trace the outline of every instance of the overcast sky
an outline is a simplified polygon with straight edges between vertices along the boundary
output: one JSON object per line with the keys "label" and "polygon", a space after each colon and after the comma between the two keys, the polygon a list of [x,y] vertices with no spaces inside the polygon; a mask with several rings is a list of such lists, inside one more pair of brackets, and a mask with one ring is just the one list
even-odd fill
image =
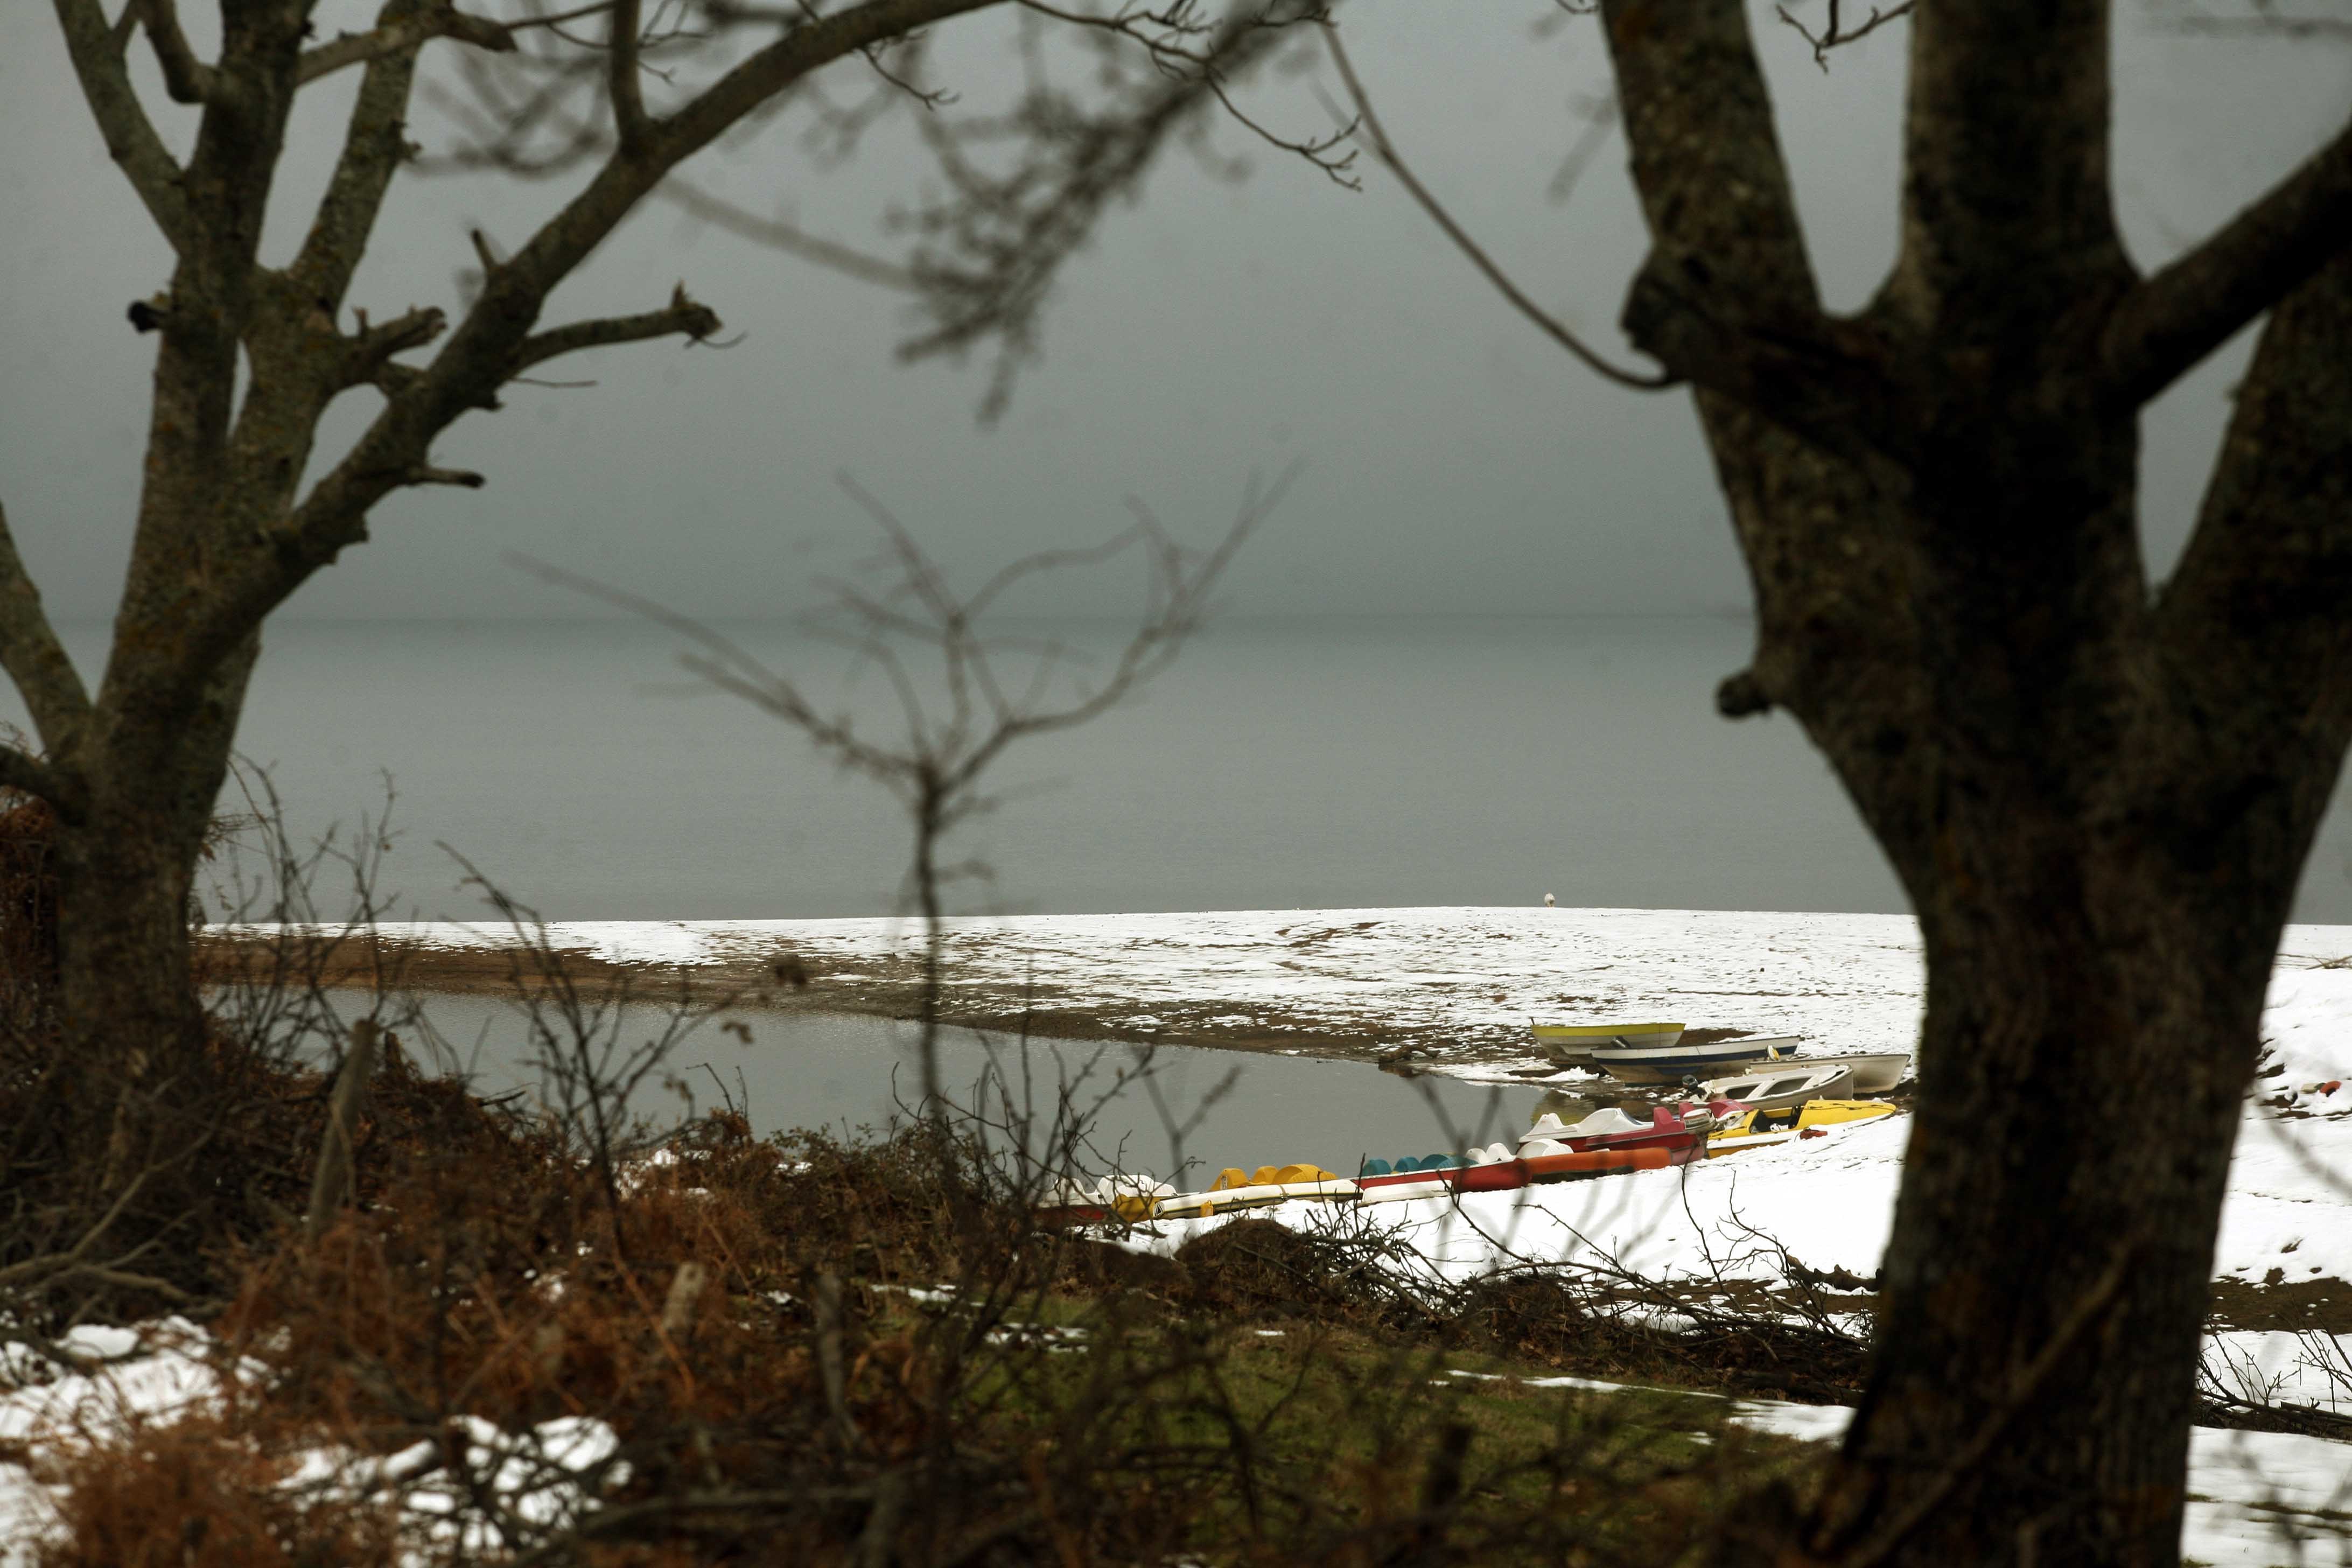
{"label": "overcast sky", "polygon": [[[588,607],[500,564],[518,550],[597,574],[709,616],[798,608],[812,568],[843,563],[872,537],[831,479],[849,468],[954,563],[972,567],[1116,529],[1129,491],[1196,534],[1223,523],[1248,471],[1307,459],[1297,498],[1236,569],[1228,600],[1237,613],[1737,612],[1746,589],[1685,394],[1643,396],[1601,384],[1511,315],[1377,170],[1351,195],[1226,128],[1220,142],[1255,165],[1245,183],[1218,183],[1180,153],[1064,278],[1036,365],[1000,429],[976,428],[980,369],[894,363],[903,302],[649,206],[558,298],[550,318],[656,305],[679,278],[747,338],[730,353],[636,345],[567,363],[593,390],[515,389],[504,414],[472,416],[439,445],[438,459],[487,471],[486,490],[412,493],[378,510],[373,540],[302,591],[287,613],[310,617],[579,615]],[[52,22],[23,7],[0,54],[1,500],[52,608],[62,619],[108,615],[129,542],[154,340],[128,330],[123,306],[165,282],[169,263],[81,108]],[[1577,127],[1570,104],[1606,86],[1601,38],[1589,18],[1537,34],[1540,0],[1348,0],[1347,34],[1393,133],[1494,253],[1570,321],[1606,342],[1643,240],[1616,138],[1563,208],[1544,189]],[[2158,263],[2239,208],[2337,127],[2352,91],[2352,50],[2163,35],[2131,0],[2119,12],[2116,168],[2120,216],[2139,261]],[[1860,304],[1892,258],[1903,32],[1892,27],[1820,68],[1763,5],[1757,22],[1820,271],[1832,305]],[[413,303],[453,303],[471,224],[511,247],[556,192],[421,179],[404,183],[352,301],[383,316]],[[919,161],[886,136],[848,166],[819,172],[788,137],[697,171],[734,197],[875,244],[874,217],[919,177]],[[2243,341],[2217,356],[2148,416],[2145,519],[2158,569],[2178,551],[2209,463]],[[984,17],[940,30],[945,76],[976,102],[1011,78],[1005,30]],[[288,205],[316,188],[356,74],[319,89],[295,130]],[[1250,100],[1269,123],[1305,132],[1326,121],[1306,82],[1267,81]],[[357,7],[328,0],[322,26],[356,26]],[[373,401],[347,398],[345,432]]]}

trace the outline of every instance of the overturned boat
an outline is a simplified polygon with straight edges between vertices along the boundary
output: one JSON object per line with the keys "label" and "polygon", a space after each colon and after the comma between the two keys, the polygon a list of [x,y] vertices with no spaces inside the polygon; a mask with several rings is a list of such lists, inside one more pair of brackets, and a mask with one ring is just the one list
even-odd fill
{"label": "overturned boat", "polygon": [[1692,1045],[1676,1041],[1659,1046],[1598,1046],[1590,1052],[1590,1063],[1622,1081],[1637,1084],[1674,1084],[1726,1075],[1725,1068],[1737,1069],[1795,1053],[1799,1036],[1717,1039]]}
{"label": "overturned boat", "polygon": [[1559,1066],[1591,1066],[1593,1049],[1603,1047],[1658,1047],[1674,1046],[1686,1027],[1681,1023],[1638,1023],[1587,1025],[1530,1025],[1536,1044],[1548,1058]]}
{"label": "overturned boat", "polygon": [[1847,1062],[1822,1062],[1804,1058],[1774,1062],[1769,1069],[1737,1077],[1706,1080],[1701,1087],[1709,1094],[1744,1110],[1790,1110],[1814,1099],[1837,1099],[1850,1088],[1856,1088],[1854,1069]]}
{"label": "overturned boat", "polygon": [[1878,1094],[1894,1090],[1907,1075],[1913,1059],[1908,1052],[1894,1051],[1890,1052],[1850,1052],[1801,1055],[1791,1058],[1794,1063],[1809,1067],[1845,1066],[1852,1069],[1851,1090],[1863,1094]]}

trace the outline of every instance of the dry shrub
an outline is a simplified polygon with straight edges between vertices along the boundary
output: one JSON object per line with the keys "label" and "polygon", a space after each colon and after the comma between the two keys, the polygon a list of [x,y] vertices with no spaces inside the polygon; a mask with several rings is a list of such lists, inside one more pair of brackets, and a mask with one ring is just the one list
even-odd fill
{"label": "dry shrub", "polygon": [[1303,1317],[1341,1321],[1361,1317],[1362,1293],[1348,1254],[1327,1241],[1265,1219],[1240,1219],[1192,1237],[1177,1253],[1187,1306],[1205,1314],[1243,1318],[1258,1316]]}
{"label": "dry shrub", "polygon": [[58,1468],[64,1486],[57,1539],[39,1549],[33,1559],[44,1568],[365,1568],[396,1563],[392,1519],[383,1507],[298,1501],[282,1488],[289,1465],[265,1457],[247,1437],[206,1418],[138,1431],[122,1442],[71,1452]]}

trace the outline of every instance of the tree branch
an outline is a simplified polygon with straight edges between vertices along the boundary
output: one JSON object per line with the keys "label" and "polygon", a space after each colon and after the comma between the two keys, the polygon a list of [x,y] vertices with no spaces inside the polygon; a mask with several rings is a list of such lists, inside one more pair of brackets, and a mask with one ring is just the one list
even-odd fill
{"label": "tree branch", "polygon": [[70,820],[76,814],[72,796],[56,772],[44,763],[17,748],[0,744],[0,787],[10,788],[50,803]]}
{"label": "tree branch", "polygon": [[1842,0],[1829,0],[1827,24],[1818,35],[1807,28],[1783,4],[1774,7],[1780,20],[1798,33],[1811,48],[1817,65],[1826,72],[1830,51],[1858,41],[1883,26],[1909,15],[1915,8],[1916,0],[1903,0],[1883,11],[1873,5],[1866,20],[1850,28],[1843,24]]}
{"label": "tree branch", "polygon": [[2336,256],[2352,249],[2352,124],[2303,163],[2294,174],[2191,251],[2141,282],[2120,302],[2107,323],[2102,346],[2105,378],[2113,395],[2131,406],[2145,403]]}
{"label": "tree branch", "polygon": [[110,153],[174,251],[184,249],[187,218],[185,200],[180,184],[182,170],[153,128],[131,85],[123,58],[97,0],[53,0],[79,85]]}
{"label": "tree branch", "polygon": [[[2343,609],[2352,595],[2352,249],[2289,294],[2272,313],[2235,397],[2231,421],[2193,534],[2157,606],[2154,630],[2175,699],[2199,731],[2197,776],[2163,794],[2213,848],[2216,865],[2239,863],[2229,844],[2269,815],[2249,810],[2250,793],[2303,786],[2311,797],[2296,803],[2304,832],[2315,826],[2352,733],[2352,626]],[[2212,758],[2231,760],[2217,773]]]}
{"label": "tree branch", "polygon": [[[401,46],[383,48],[370,59],[348,123],[342,151],[289,275],[332,316],[339,310],[370,238],[392,179],[410,153],[404,125],[422,36]],[[446,5],[418,9],[414,0],[389,0],[381,12],[378,29],[365,37],[401,32],[415,21],[457,14]]]}
{"label": "tree branch", "polygon": [[615,135],[623,156],[634,156],[644,145],[650,124],[644,101],[642,85],[638,76],[641,22],[641,0],[615,0],[609,23],[607,79],[614,117]]}
{"label": "tree branch", "polygon": [[1594,372],[1617,384],[1642,390],[1657,390],[1677,384],[1674,374],[1627,371],[1611,363],[1530,299],[1452,216],[1407,165],[1387,133],[1334,28],[1325,31],[1326,42],[1376,156],[1395,176],[1434,223],[1516,310]]}
{"label": "tree branch", "polygon": [[741,61],[687,106],[650,127],[644,150],[635,157],[614,156],[512,257],[488,271],[480,295],[428,367],[397,378],[399,389],[341,459],[286,515],[262,528],[260,543],[217,588],[188,634],[186,690],[163,694],[185,700],[200,676],[247,637],[267,614],[341,550],[364,539],[367,513],[379,500],[429,468],[425,455],[436,435],[469,409],[493,404],[497,388],[530,365],[573,350],[674,333],[704,336],[718,326],[716,316],[678,294],[667,310],[646,316],[583,322],[532,337],[530,331],[547,297],[677,165],[803,76],[848,54],[942,19],[996,5],[1005,0],[868,0],[799,26]]}
{"label": "tree branch", "polygon": [[714,311],[688,297],[681,282],[667,308],[635,316],[588,320],[532,335],[520,345],[514,368],[519,371],[560,356],[591,348],[682,334],[694,342],[707,339],[720,330],[722,323]]}
{"label": "tree branch", "polygon": [[178,103],[195,104],[209,101],[218,94],[217,72],[198,59],[179,24],[174,0],[131,0],[131,7],[142,12],[145,29],[170,96]]}
{"label": "tree branch", "polygon": [[914,290],[917,282],[906,268],[804,231],[780,219],[764,218],[709,193],[680,177],[666,180],[656,194],[698,219],[756,243],[782,250],[865,281],[902,290]]}
{"label": "tree branch", "polygon": [[87,719],[91,705],[82,681],[68,657],[40,604],[38,592],[21,561],[4,511],[0,507],[0,665],[17,687],[45,747],[54,753],[67,749],[76,729]]}
{"label": "tree branch", "polygon": [[491,52],[512,52],[517,47],[510,29],[505,24],[460,11],[448,0],[431,0],[399,20],[384,21],[367,33],[347,34],[302,53],[297,73],[297,84],[305,84],[345,68],[407,51],[436,37],[450,37]]}
{"label": "tree branch", "polygon": [[1709,388],[1798,432],[1818,446],[1860,461],[1907,451],[1906,398],[1890,367],[1904,361],[1883,342],[1881,322],[1831,321],[1820,307],[1767,91],[1740,0],[1605,0],[1604,17],[1639,190],[1653,239],[1652,251],[1629,293],[1622,321],[1632,341],[1675,377]]}

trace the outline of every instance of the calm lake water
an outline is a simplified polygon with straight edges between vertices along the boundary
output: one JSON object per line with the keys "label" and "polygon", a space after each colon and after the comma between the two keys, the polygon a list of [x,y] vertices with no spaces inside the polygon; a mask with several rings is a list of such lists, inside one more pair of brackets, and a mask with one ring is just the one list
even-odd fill
{"label": "calm lake water", "polygon": [[[966,889],[965,909],[1051,912],[1537,903],[1549,891],[1565,905],[1894,911],[1906,905],[1833,779],[1787,718],[1727,723],[1712,710],[1715,684],[1746,661],[1751,628],[1727,618],[1225,621],[1213,624],[1143,697],[1082,729],[1014,750],[992,777],[1008,799],[959,847],[995,868],[993,885]],[[469,919],[480,907],[436,841],[450,844],[550,919],[778,918],[888,913],[897,899],[908,838],[893,802],[870,781],[840,773],[748,704],[698,689],[675,665],[678,638],[637,620],[593,622],[273,624],[244,724],[243,751],[268,767],[302,833],[378,809],[387,770],[399,791],[386,876],[403,910]],[[845,686],[847,655],[779,624],[724,628],[816,692],[885,721],[878,677]],[[2352,919],[2339,826],[2331,821],[2298,919]],[[68,641],[93,679],[103,657],[103,627],[77,626]],[[1033,629],[1099,642],[1100,626]]]}
{"label": "calm lake water", "polygon": [[[1444,1153],[1517,1136],[1545,1109],[1574,1116],[1617,1097],[1570,1100],[1537,1087],[1486,1088],[1431,1075],[1404,1079],[1360,1064],[1173,1046],[1150,1047],[1069,1041],[1031,1042],[947,1029],[940,1040],[941,1082],[956,1103],[1048,1129],[1062,1091],[1091,1124],[1089,1170],[1117,1166],[1162,1175],[1309,1161],[1351,1174],[1363,1158]],[[746,1014],[749,1042],[707,1021],[678,1043],[631,1101],[632,1110],[661,1122],[729,1100],[746,1107],[758,1134],[795,1127],[878,1128],[908,1115],[920,1087],[915,1027],[876,1017]],[[487,998],[433,997],[425,1004],[439,1066],[467,1073],[485,1093],[546,1089],[533,1059],[547,1047],[515,1005]],[[635,1007],[591,1038],[594,1051],[614,1044],[624,1053],[662,1037],[668,1016],[656,1008]],[[666,1077],[692,1095],[691,1101],[665,1085]],[[358,998],[338,998],[355,1016]]]}

